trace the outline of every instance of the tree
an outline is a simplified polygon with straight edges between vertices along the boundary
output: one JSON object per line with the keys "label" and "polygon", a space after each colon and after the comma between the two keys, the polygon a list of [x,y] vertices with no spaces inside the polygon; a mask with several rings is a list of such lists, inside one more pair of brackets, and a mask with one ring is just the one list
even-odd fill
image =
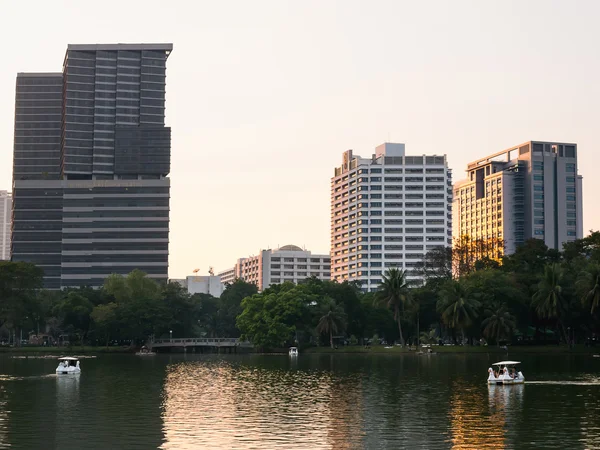
{"label": "tree", "polygon": [[478,315],[477,310],[480,304],[466,288],[462,282],[454,280],[449,280],[442,288],[439,299],[436,306],[437,311],[441,314],[443,322],[451,329],[462,331],[464,341],[464,337],[465,328],[469,326]]}
{"label": "tree", "polygon": [[133,341],[143,341],[153,335],[163,335],[169,332],[169,326],[172,322],[172,314],[163,298],[160,286],[143,272],[135,269],[125,277],[117,274],[110,275],[105,281],[104,288],[107,294],[112,296],[118,306],[117,315],[123,336],[128,336]]}
{"label": "tree", "polygon": [[600,266],[595,263],[591,263],[584,271],[580,272],[576,282],[576,287],[581,299],[583,305],[591,308],[590,313],[594,315],[594,311],[600,306]]}
{"label": "tree", "polygon": [[15,333],[27,323],[32,322],[39,316],[38,311],[38,299],[36,293],[42,286],[42,279],[43,273],[42,269],[30,263],[22,262],[9,262],[2,261],[0,264],[0,326],[5,325],[13,329]]}
{"label": "tree", "polygon": [[344,317],[343,310],[332,302],[327,313],[321,317],[318,323],[316,329],[319,334],[325,333],[329,334],[330,341],[330,345],[332,349],[334,348],[333,339],[333,333],[337,333],[338,331],[342,331],[345,325],[344,322]]}
{"label": "tree", "polygon": [[538,284],[537,289],[532,299],[532,305],[540,318],[550,319],[556,318],[562,332],[566,343],[569,343],[563,321],[566,312],[567,306],[563,293],[562,281],[564,272],[559,263],[548,264],[544,269],[544,273],[542,278]]}
{"label": "tree", "polygon": [[404,346],[405,342],[403,335],[401,322],[404,310],[410,304],[410,292],[406,280],[406,273],[396,268],[389,268],[384,274],[378,290],[377,300],[385,302],[389,308],[393,310],[394,314],[394,319],[397,323],[401,345]]}
{"label": "tree", "polygon": [[415,270],[427,283],[433,280],[445,280],[452,277],[452,248],[444,246],[432,249],[425,254],[422,261],[418,262]]}
{"label": "tree", "polygon": [[79,337],[80,344],[83,345],[83,340],[86,337],[90,327],[90,315],[94,307],[92,303],[84,296],[76,292],[69,292],[65,298],[56,306],[56,314],[61,318],[62,322],[63,328],[70,331]]}
{"label": "tree", "polygon": [[255,345],[262,348],[273,348],[280,347],[292,341],[299,326],[310,322],[310,315],[309,308],[313,305],[318,305],[318,298],[310,293],[309,289],[304,285],[295,285],[291,283],[285,283],[267,289],[260,293],[243,299],[241,304],[242,312],[237,318],[237,327],[242,333],[241,339],[248,339]]}
{"label": "tree", "polygon": [[106,347],[108,347],[111,335],[115,332],[115,327],[117,322],[118,306],[116,303],[111,302],[111,303],[99,305],[93,308],[90,316],[95,326],[97,332],[105,338]]}
{"label": "tree", "polygon": [[509,337],[510,335],[516,327],[516,320],[509,312],[505,304],[494,303],[484,311],[486,316],[482,323],[484,336],[489,339],[494,339],[497,344],[499,344],[501,337]]}
{"label": "tree", "polygon": [[258,289],[256,285],[245,281],[241,279],[237,279],[232,283],[227,285],[225,289],[219,298],[219,309],[218,313],[221,332],[224,337],[238,337],[240,332],[236,326],[236,319],[242,312],[242,308],[241,304],[243,299],[254,295],[258,293]]}

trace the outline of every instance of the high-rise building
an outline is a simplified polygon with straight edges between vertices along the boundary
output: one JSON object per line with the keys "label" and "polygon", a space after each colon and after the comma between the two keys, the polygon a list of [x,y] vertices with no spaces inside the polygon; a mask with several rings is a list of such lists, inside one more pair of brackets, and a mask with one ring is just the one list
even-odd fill
{"label": "high-rise building", "polygon": [[342,165],[336,168],[331,183],[331,245],[332,279],[341,282],[345,280],[359,281],[364,292],[376,289],[385,270],[394,267],[407,271],[407,280],[418,283],[419,277],[415,270],[429,250],[451,245],[452,226],[451,217],[452,189],[451,173],[445,155],[435,155],[405,156],[405,144],[385,143],[376,148],[375,153],[369,159],[354,155],[352,149],[344,152]]}
{"label": "high-rise building", "polygon": [[278,284],[288,281],[295,283],[299,283],[310,277],[315,277],[321,280],[330,280],[330,255],[313,254],[309,251],[294,245],[287,245],[276,249],[261,250],[257,255],[238,259],[234,267],[223,271],[218,274],[223,284],[230,283],[239,278],[249,283],[255,284],[260,292],[273,284]]}
{"label": "high-rise building", "polygon": [[11,221],[12,211],[12,197],[10,193],[6,191],[0,191],[0,260],[10,260]]}
{"label": "high-rise building", "polygon": [[55,289],[79,285],[100,286],[110,273],[126,274],[138,268],[159,281],[167,281],[170,182],[167,176],[170,170],[170,128],[165,126],[165,90],[166,62],[173,44],[110,44],[106,45],[68,45],[62,73],[22,74],[17,75],[13,180],[14,220],[12,236],[12,260],[30,261],[44,268],[44,287]]}
{"label": "high-rise building", "polygon": [[533,238],[542,239],[549,248],[561,250],[564,243],[583,237],[582,208],[582,178],[577,171],[577,144],[533,141],[484,157],[467,165],[467,179],[456,183],[454,187],[453,223],[454,238],[468,236],[471,240],[484,241],[497,240],[500,248],[492,248],[486,256],[497,259],[502,253],[511,254],[527,239]]}

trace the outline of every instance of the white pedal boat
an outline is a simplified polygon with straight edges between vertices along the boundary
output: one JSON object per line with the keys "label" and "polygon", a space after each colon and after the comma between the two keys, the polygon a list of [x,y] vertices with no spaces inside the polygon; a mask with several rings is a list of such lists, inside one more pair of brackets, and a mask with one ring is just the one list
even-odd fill
{"label": "white pedal boat", "polygon": [[80,363],[78,358],[70,357],[63,357],[59,359],[59,364],[56,370],[56,374],[58,375],[81,374]]}
{"label": "white pedal boat", "polygon": [[525,382],[525,378],[522,372],[515,367],[521,363],[516,361],[501,361],[491,365],[495,368],[490,367],[488,370],[488,378],[487,380],[488,384],[499,385],[505,385],[522,384]]}

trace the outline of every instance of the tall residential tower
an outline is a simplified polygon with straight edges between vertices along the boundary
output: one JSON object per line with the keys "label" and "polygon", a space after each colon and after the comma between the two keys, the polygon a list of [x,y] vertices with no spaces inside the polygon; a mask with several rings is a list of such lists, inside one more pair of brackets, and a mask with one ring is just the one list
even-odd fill
{"label": "tall residential tower", "polygon": [[[582,208],[582,177],[578,175],[577,158],[577,145],[572,143],[530,141],[480,159],[469,164],[467,168],[467,179],[456,183],[454,187],[453,218],[454,224],[453,229],[455,238],[467,236],[474,240],[494,240],[503,241],[504,253],[511,254],[527,239],[533,238],[542,239],[549,248],[561,250],[564,243],[583,237]],[[501,256],[502,250],[495,249],[493,254],[487,255],[493,258]]]}
{"label": "tall residential tower", "polygon": [[170,128],[165,126],[165,91],[166,61],[172,49],[172,44],[109,44],[105,45],[68,45],[61,73],[24,73],[17,76],[13,178],[14,218],[12,233],[12,260],[30,261],[44,268],[44,287],[55,289],[79,285],[100,286],[110,273],[126,274],[138,268],[159,281],[167,281],[169,214]]}
{"label": "tall residential tower", "polygon": [[395,267],[406,270],[408,280],[419,282],[419,276],[415,271],[428,250],[452,245],[452,225],[451,216],[452,188],[451,174],[445,155],[432,155],[406,156],[404,144],[386,143],[377,147],[375,153],[369,159],[354,155],[352,149],[344,152],[342,165],[336,168],[331,183],[331,245],[332,279],[341,282],[345,280],[360,281],[363,290],[371,291],[377,288],[385,269]]}

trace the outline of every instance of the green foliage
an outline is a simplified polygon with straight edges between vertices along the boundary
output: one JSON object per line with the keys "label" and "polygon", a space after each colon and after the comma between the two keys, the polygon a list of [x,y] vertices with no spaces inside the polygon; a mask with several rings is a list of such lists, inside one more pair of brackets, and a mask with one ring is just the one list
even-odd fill
{"label": "green foliage", "polygon": [[255,345],[262,348],[274,348],[281,347],[294,342],[295,334],[310,316],[310,309],[318,305],[318,300],[305,285],[295,285],[291,283],[284,283],[283,285],[267,289],[263,292],[244,299],[241,304],[242,312],[237,319],[237,326],[241,332],[244,339],[248,339]]}
{"label": "green foliage", "polygon": [[455,339],[459,333],[469,343],[485,336],[490,342],[515,339],[546,340],[558,335],[566,343],[574,334],[579,341],[600,334],[600,232],[592,232],[588,237],[566,244],[563,252],[547,248],[541,240],[529,239],[513,255],[503,256],[500,264],[501,242],[484,242],[461,239],[453,250],[437,248],[429,252],[414,270],[423,276],[423,284],[409,285],[404,272],[393,267],[386,271],[376,292],[363,293],[357,283],[324,281],[312,277],[297,285],[288,282],[272,286],[258,294],[256,286],[240,280],[228,285],[219,299],[207,294],[190,295],[177,283],[159,284],[138,270],[126,276],[110,275],[101,289],[84,287],[53,291],[42,290],[42,270],[30,264],[19,262],[0,262],[0,337],[34,334],[47,334],[54,342],[67,333],[73,342],[108,345],[112,342],[139,344],[153,337],[191,337],[239,337],[250,339],[257,347],[271,348],[294,344],[303,345],[333,344],[334,335],[350,336],[351,344],[363,342],[370,336],[380,336],[387,341],[435,343],[438,339]]}
{"label": "green foliage", "polygon": [[333,334],[344,331],[345,325],[345,314],[343,308],[337,305],[333,301],[329,299],[329,306],[327,312],[320,318],[316,328],[316,331],[321,334],[325,333],[329,335],[331,349],[334,349],[333,338]]}
{"label": "green foliage", "polygon": [[436,309],[441,315],[443,322],[450,328],[456,331],[462,331],[464,336],[465,329],[478,317],[478,310],[481,304],[476,298],[472,290],[468,289],[464,281],[449,280],[444,284],[440,293],[440,298],[437,303]]}
{"label": "green foliage", "polygon": [[390,268],[383,274],[376,299],[387,304],[388,308],[392,310],[394,314],[394,319],[397,323],[401,345],[404,346],[405,342],[402,330],[402,317],[406,308],[410,305],[410,293],[406,279],[406,273],[396,268]]}

